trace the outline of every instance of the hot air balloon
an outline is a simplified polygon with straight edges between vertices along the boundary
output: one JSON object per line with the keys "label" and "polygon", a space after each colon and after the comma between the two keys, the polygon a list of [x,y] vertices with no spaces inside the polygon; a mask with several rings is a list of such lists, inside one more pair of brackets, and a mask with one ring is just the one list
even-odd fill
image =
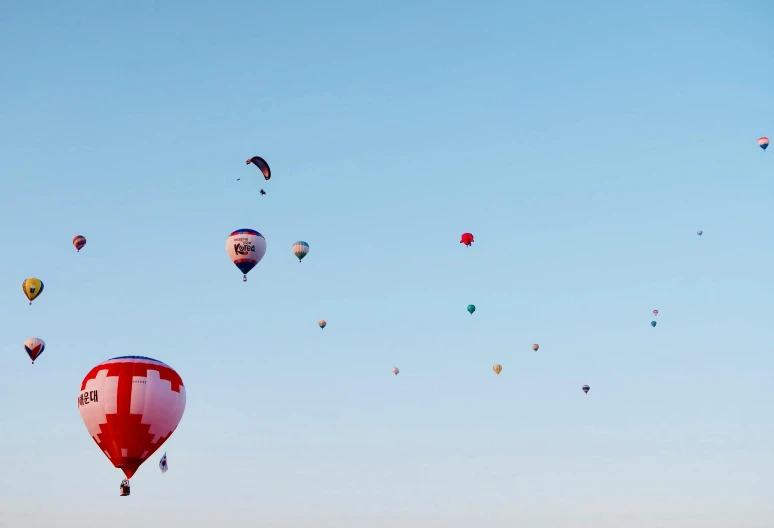
{"label": "hot air balloon", "polygon": [[308,253],[309,251],[309,246],[307,242],[302,241],[298,241],[293,244],[292,248],[294,255],[299,259],[299,263]]}
{"label": "hot air balloon", "polygon": [[471,304],[467,306],[467,310],[471,315],[475,312],[476,308],[474,305]]}
{"label": "hot air balloon", "polygon": [[765,151],[769,144],[769,139],[766,137],[760,137],[758,141],[758,146]]}
{"label": "hot air balloon", "polygon": [[499,364],[495,364],[493,367],[494,372],[498,375],[500,374],[502,370],[502,366]]}
{"label": "hot air balloon", "polygon": [[22,286],[23,291],[28,300],[31,306],[33,300],[34,300],[41,294],[44,289],[44,285],[39,279],[35,278],[28,278],[23,281]]}
{"label": "hot air balloon", "polygon": [[35,360],[42,354],[45,348],[45,343],[42,339],[38,338],[28,338],[24,343],[24,347],[25,351],[28,355],[34,365]]}
{"label": "hot air balloon", "polygon": [[656,327],[657,326],[657,322],[655,321],[651,321],[651,323],[650,323],[652,327]]}
{"label": "hot air balloon", "polygon": [[474,241],[474,236],[470,233],[463,233],[461,237],[460,243],[462,243],[469,247],[471,246],[471,245]]}
{"label": "hot air balloon", "polygon": [[539,344],[533,344],[532,347],[533,351],[537,352],[539,348]]}
{"label": "hot air balloon", "polygon": [[159,466],[161,473],[163,474],[168,470],[167,457],[166,451],[160,460],[159,465]]}
{"label": "hot air balloon", "polygon": [[81,383],[78,399],[78,409],[88,431],[99,448],[116,468],[121,469],[126,477],[121,484],[121,496],[129,496],[129,481],[142,463],[161,447],[176,429],[183,415],[186,402],[186,391],[181,378],[177,372],[165,363],[143,356],[124,356],[108,360],[91,369]]}
{"label": "hot air balloon", "polygon": [[397,367],[393,367],[392,369],[392,373],[397,376],[398,375],[400,371]]}
{"label": "hot air balloon", "polygon": [[588,385],[583,385],[582,388],[583,392],[587,394],[588,394],[589,390],[590,390],[590,386]]}
{"label": "hot air balloon", "polygon": [[78,235],[73,238],[73,244],[77,251],[78,252],[84,247],[87,241],[86,238],[81,235]]}
{"label": "hot air balloon", "polygon": [[327,322],[324,320],[320,320],[318,323],[319,327],[322,329],[323,329],[327,326]]}
{"label": "hot air balloon", "polygon": [[653,315],[656,316],[657,316],[659,312],[658,311],[656,308],[654,311],[653,309]]}
{"label": "hot air balloon", "polygon": [[266,242],[264,237],[257,231],[250,229],[240,229],[231,233],[226,242],[226,250],[228,255],[236,266],[243,272],[243,282],[247,281],[246,275],[255,265],[261,261],[266,251]]}
{"label": "hot air balloon", "polygon": [[271,171],[269,166],[267,162],[263,158],[258,156],[255,156],[248,159],[246,162],[247,166],[252,163],[261,171],[266,181],[271,178]]}
{"label": "hot air balloon", "polygon": [[697,233],[700,237],[703,233],[703,231],[702,230],[698,230]]}

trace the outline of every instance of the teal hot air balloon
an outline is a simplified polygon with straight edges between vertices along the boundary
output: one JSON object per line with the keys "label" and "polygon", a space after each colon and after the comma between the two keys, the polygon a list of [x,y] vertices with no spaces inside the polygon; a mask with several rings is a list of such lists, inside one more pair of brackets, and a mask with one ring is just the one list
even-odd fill
{"label": "teal hot air balloon", "polygon": [[471,315],[475,312],[476,308],[473,304],[471,304],[467,306],[467,310]]}
{"label": "teal hot air balloon", "polygon": [[308,254],[309,250],[309,243],[302,241],[298,241],[293,244],[292,250],[294,254],[299,260],[299,262]]}
{"label": "teal hot air balloon", "polygon": [[657,323],[656,321],[651,321],[651,323],[650,323],[652,327],[656,327]]}

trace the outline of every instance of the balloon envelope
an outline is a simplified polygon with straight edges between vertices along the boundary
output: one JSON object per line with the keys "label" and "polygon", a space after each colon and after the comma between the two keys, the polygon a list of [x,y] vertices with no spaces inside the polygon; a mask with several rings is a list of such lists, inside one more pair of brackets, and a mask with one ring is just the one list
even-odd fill
{"label": "balloon envelope", "polygon": [[226,244],[226,250],[229,257],[232,261],[242,272],[244,276],[259,263],[265,254],[266,250],[266,239],[258,232],[251,229],[240,229],[231,233],[227,239]]}
{"label": "balloon envelope", "polygon": [[318,324],[321,329],[323,329],[327,326],[327,322],[325,320],[322,320],[318,321]]}
{"label": "balloon envelope", "polygon": [[294,243],[292,248],[294,255],[299,259],[299,263],[309,252],[309,244],[303,241],[299,241]]}
{"label": "balloon envelope", "polygon": [[22,286],[23,291],[30,303],[40,295],[44,289],[44,285],[39,279],[35,278],[28,278],[23,281]]}
{"label": "balloon envelope", "polygon": [[73,244],[75,248],[76,248],[78,252],[85,246],[86,242],[86,238],[81,235],[78,235],[73,238]]}
{"label": "balloon envelope", "polygon": [[467,306],[467,310],[471,315],[475,312],[476,308],[474,305],[471,304]]}
{"label": "balloon envelope", "polygon": [[533,351],[538,351],[539,347],[539,344],[533,344],[532,347]]}
{"label": "balloon envelope", "polygon": [[498,375],[500,374],[502,370],[502,366],[498,364],[497,364],[493,366],[493,368],[494,372]]}
{"label": "balloon envelope", "polygon": [[127,479],[131,478],[142,463],[161,447],[176,429],[183,415],[186,402],[186,392],[181,378],[177,372],[169,366],[157,360],[141,356],[124,356],[108,360],[91,369],[81,383],[78,399],[78,409],[88,431],[99,448],[114,466],[122,470]]}
{"label": "balloon envelope", "polygon": [[650,323],[652,327],[656,327],[657,326],[657,322],[655,321],[651,321],[651,323]]}
{"label": "balloon envelope", "polygon": [[42,339],[38,338],[28,338],[24,343],[24,348],[29,357],[32,361],[33,365],[36,359],[42,354],[45,348],[45,343]]}
{"label": "balloon envelope", "polygon": [[397,367],[393,367],[392,371],[394,375],[398,375],[400,371]]}
{"label": "balloon envelope", "polygon": [[589,392],[590,388],[590,386],[588,385],[583,385],[582,388],[583,392],[587,394]]}
{"label": "balloon envelope", "polygon": [[469,247],[474,241],[474,236],[470,233],[463,233],[461,237],[460,243],[462,243]]}
{"label": "balloon envelope", "polygon": [[769,139],[766,137],[763,137],[759,138],[758,143],[759,147],[763,149],[765,151],[769,144]]}

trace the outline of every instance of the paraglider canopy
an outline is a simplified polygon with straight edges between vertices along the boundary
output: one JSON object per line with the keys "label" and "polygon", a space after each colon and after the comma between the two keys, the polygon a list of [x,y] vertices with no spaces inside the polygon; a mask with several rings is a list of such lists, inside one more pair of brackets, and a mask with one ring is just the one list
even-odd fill
{"label": "paraglider canopy", "polygon": [[247,166],[252,163],[261,171],[266,181],[271,178],[271,172],[270,168],[268,164],[262,157],[258,156],[253,156],[246,161]]}

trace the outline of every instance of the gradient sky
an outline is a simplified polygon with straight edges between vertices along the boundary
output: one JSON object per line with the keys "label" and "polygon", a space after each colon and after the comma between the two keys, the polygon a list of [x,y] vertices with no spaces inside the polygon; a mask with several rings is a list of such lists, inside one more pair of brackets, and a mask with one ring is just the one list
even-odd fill
{"label": "gradient sky", "polygon": [[[771,422],[774,155],[755,146],[759,135],[774,135],[772,108],[774,7],[762,2],[480,2],[57,2],[0,2],[0,230],[4,250],[0,271],[0,528],[136,527],[493,528],[640,528],[770,528],[774,514],[774,427]],[[130,499],[118,499],[121,476],[89,437],[77,411],[78,386],[89,369],[106,358],[137,353],[166,361],[182,375],[189,397],[178,431],[135,475]],[[257,228],[267,239],[267,254],[245,284],[224,251],[226,237],[236,228]],[[43,279],[46,292],[30,307],[19,288],[28,275]],[[46,339],[47,351],[32,367],[21,346],[32,335]],[[274,172],[268,183],[244,159],[264,155]],[[312,247],[301,265],[290,248],[300,238]],[[89,239],[80,255],[70,243],[76,233]],[[160,476],[156,462],[167,450],[170,471]],[[476,234],[472,249],[458,243],[464,231]]]}

